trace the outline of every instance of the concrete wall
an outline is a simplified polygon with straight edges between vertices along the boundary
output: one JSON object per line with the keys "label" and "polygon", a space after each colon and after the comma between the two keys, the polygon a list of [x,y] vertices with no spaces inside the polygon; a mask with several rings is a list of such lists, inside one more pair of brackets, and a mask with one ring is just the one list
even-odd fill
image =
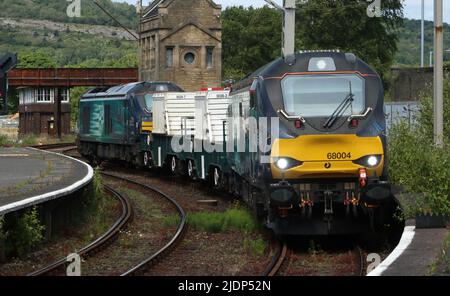
{"label": "concrete wall", "polygon": [[[421,95],[428,91],[432,92],[433,78],[434,73],[432,68],[429,67],[425,68],[393,68],[391,71],[392,75],[391,82],[391,95],[392,101],[417,101]],[[445,72],[450,76],[450,67],[446,67]]]}

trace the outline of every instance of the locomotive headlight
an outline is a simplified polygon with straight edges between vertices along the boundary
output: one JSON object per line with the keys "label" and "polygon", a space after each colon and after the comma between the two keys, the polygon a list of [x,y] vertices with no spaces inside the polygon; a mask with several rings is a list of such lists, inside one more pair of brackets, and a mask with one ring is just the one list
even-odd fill
{"label": "locomotive headlight", "polygon": [[318,71],[336,71],[336,66],[333,58],[329,57],[314,57],[309,60],[308,71],[313,71],[311,72]]}
{"label": "locomotive headlight", "polygon": [[380,164],[382,159],[382,155],[368,155],[370,156],[365,156],[353,161],[355,163],[360,165],[364,167],[372,168],[376,167]]}
{"label": "locomotive headlight", "polygon": [[297,166],[299,166],[303,164],[303,162],[291,158],[285,157],[281,157],[279,158],[275,158],[274,161],[276,167],[280,170],[287,170]]}
{"label": "locomotive headlight", "polygon": [[326,69],[327,65],[326,61],[322,59],[320,60],[318,60],[316,64],[316,65],[319,70],[323,70]]}
{"label": "locomotive headlight", "polygon": [[369,167],[375,167],[378,163],[379,161],[377,157],[375,156],[370,156],[369,158],[368,156],[367,163]]}
{"label": "locomotive headlight", "polygon": [[289,161],[285,158],[281,158],[276,161],[276,165],[279,169],[283,170],[287,169],[289,165]]}

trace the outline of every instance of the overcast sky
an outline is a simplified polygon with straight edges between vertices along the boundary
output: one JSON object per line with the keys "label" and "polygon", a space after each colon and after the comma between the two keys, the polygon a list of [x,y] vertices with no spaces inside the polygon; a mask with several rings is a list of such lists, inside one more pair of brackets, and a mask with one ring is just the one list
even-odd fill
{"label": "overcast sky", "polygon": [[[421,0],[404,0],[405,6],[405,14],[407,18],[417,19],[421,19]],[[262,6],[265,4],[264,0],[215,0],[216,3],[220,4],[224,7],[228,6],[239,5],[250,6],[248,5],[258,6]],[[433,0],[425,0],[425,18],[428,20],[433,20]],[[443,0],[444,4],[444,16],[445,22],[450,23],[450,7],[449,0]],[[134,5],[136,2],[136,0],[112,0],[118,2],[127,2]],[[144,5],[148,5],[151,0],[143,0]],[[279,3],[282,3],[282,0],[274,0]]]}

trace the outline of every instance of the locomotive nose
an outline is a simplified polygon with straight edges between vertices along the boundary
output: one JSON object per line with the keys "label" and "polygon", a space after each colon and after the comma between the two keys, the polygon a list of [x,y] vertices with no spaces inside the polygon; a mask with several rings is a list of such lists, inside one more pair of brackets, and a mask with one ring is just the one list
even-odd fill
{"label": "locomotive nose", "polygon": [[[271,168],[273,178],[280,179],[317,178],[340,177],[358,177],[360,168],[366,168],[368,176],[381,175],[384,167],[384,153],[382,143],[380,137],[359,137],[355,135],[305,135],[294,139],[280,139],[276,140],[273,146],[271,155],[272,159]],[[286,164],[292,163],[284,168],[279,166],[280,159],[287,159]]]}

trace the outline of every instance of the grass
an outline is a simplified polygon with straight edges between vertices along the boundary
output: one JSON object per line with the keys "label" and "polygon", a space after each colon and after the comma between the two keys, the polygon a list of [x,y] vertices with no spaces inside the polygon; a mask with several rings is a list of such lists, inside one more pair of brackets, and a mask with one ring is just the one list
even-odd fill
{"label": "grass", "polygon": [[34,135],[26,135],[22,137],[21,137],[18,142],[18,145],[21,146],[27,147],[28,146],[33,146],[37,145],[38,141],[36,136]]}
{"label": "grass", "polygon": [[[450,275],[450,255],[448,251],[450,247],[450,233],[449,233],[446,238],[444,242],[442,254],[437,260],[430,265],[427,275],[434,275],[437,273],[442,272],[447,275]],[[444,266],[442,270],[438,270],[440,266]]]}
{"label": "grass", "polygon": [[[223,212],[197,212],[188,214],[187,219],[188,224],[195,229],[211,233],[218,233],[230,230],[237,230],[247,232],[253,231],[257,229],[258,225],[252,216],[246,209],[238,207],[234,207]],[[178,226],[180,219],[178,215],[171,215],[164,218],[164,226]]]}
{"label": "grass", "polygon": [[253,254],[257,256],[263,256],[267,246],[267,242],[260,236],[255,239],[247,238],[244,241],[244,248]]}
{"label": "grass", "polygon": [[4,146],[8,144],[9,142],[8,137],[6,135],[0,134],[0,146]]}
{"label": "grass", "polygon": [[50,137],[39,137],[33,134],[25,135],[16,140],[13,139],[4,134],[0,134],[0,147],[5,146],[24,147],[40,145],[64,143],[70,143],[75,142],[76,135],[72,134],[62,136],[61,139]]}
{"label": "grass", "polygon": [[248,211],[242,208],[231,208],[222,213],[214,212],[203,212],[193,213],[188,215],[188,224],[193,227],[197,229],[212,233],[224,232],[232,229],[247,232],[253,231],[257,229],[257,224],[253,218]]}
{"label": "grass", "polygon": [[180,216],[176,214],[172,215],[171,215],[164,217],[163,222],[164,226],[167,227],[175,227],[179,225],[180,221]]}

